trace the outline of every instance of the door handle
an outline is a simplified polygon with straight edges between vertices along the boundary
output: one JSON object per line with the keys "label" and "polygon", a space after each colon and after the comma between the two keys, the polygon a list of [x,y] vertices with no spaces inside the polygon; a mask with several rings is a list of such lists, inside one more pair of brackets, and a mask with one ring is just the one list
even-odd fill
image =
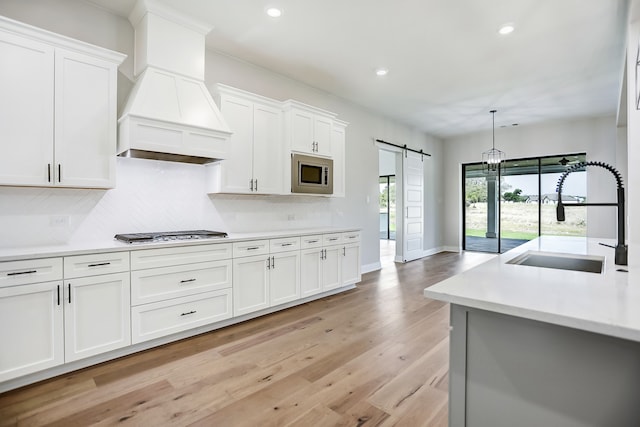
{"label": "door handle", "polygon": [[71,302],[71,285],[72,284],[68,283],[68,301],[70,305]]}
{"label": "door handle", "polygon": [[59,162],[58,167],[58,181],[60,184],[61,180],[61,165]]}
{"label": "door handle", "polygon": [[57,304],[59,307],[60,303],[60,285],[57,285]]}
{"label": "door handle", "polygon": [[275,257],[273,256],[270,258],[272,259],[271,263],[271,267],[274,268],[275,268]]}
{"label": "door handle", "polygon": [[254,191],[253,183],[253,179],[250,179],[250,191]]}
{"label": "door handle", "polygon": [[50,162],[47,166],[48,180],[48,182],[51,182],[51,166]]}
{"label": "door handle", "polygon": [[270,269],[271,267],[271,258],[269,257],[267,257],[267,269]]}

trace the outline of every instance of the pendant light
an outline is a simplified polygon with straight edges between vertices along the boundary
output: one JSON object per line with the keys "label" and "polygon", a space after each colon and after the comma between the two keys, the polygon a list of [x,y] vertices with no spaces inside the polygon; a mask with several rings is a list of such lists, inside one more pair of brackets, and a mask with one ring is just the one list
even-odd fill
{"label": "pendant light", "polygon": [[495,114],[498,110],[491,110],[490,112],[492,115],[492,131],[493,129],[492,138],[492,149],[483,152],[482,155],[483,170],[485,174],[496,174],[501,166],[502,163],[505,159],[505,153],[495,148]]}

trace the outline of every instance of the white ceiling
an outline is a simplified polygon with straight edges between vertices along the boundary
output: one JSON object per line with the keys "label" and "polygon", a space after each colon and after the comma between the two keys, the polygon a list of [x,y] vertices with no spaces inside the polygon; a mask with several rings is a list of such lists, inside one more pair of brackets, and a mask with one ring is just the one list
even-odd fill
{"label": "white ceiling", "polygon": [[[411,125],[436,136],[444,137],[492,128],[490,109],[497,109],[496,126],[518,124],[523,125],[550,120],[616,114],[624,59],[624,43],[627,0],[243,0],[161,0],[167,5],[216,26],[206,39],[208,47],[290,77]],[[89,0],[124,17],[128,16],[136,0]],[[283,16],[275,20],[263,13],[267,5],[276,5],[283,10]],[[498,36],[497,29],[506,22],[515,24],[515,31],[507,36]],[[373,74],[376,67],[389,68],[389,74],[381,78]]]}

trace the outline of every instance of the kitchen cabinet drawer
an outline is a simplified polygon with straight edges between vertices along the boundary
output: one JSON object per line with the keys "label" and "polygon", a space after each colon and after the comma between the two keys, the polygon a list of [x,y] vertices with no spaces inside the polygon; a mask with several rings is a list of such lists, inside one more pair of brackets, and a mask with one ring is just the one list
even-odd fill
{"label": "kitchen cabinet drawer", "polygon": [[217,244],[201,245],[141,250],[131,251],[131,269],[134,270],[190,264],[217,260],[230,259],[232,254],[232,243],[219,243]]}
{"label": "kitchen cabinet drawer", "polygon": [[233,256],[234,258],[258,255],[268,254],[270,249],[269,240],[256,240],[254,241],[237,242],[233,244]]}
{"label": "kitchen cabinet drawer", "polygon": [[180,297],[232,287],[232,260],[222,260],[209,262],[136,271],[131,271],[132,291],[132,305],[136,305],[164,300],[164,299]]}
{"label": "kitchen cabinet drawer", "polygon": [[129,272],[129,251],[124,252],[119,252],[83,255],[64,257],[64,275],[65,279],[75,278],[113,273],[125,272]]}
{"label": "kitchen cabinet drawer", "polygon": [[226,289],[216,291],[132,307],[131,311],[132,317],[132,343],[138,343],[209,324],[230,318],[232,314],[232,289]]}
{"label": "kitchen cabinet drawer", "polygon": [[58,280],[61,280],[63,276],[63,263],[62,258],[46,258],[40,259],[23,260],[4,262],[0,263],[0,287],[12,286]]}
{"label": "kitchen cabinet drawer", "polygon": [[342,233],[333,233],[329,234],[323,234],[323,244],[324,246],[341,244],[343,242],[343,238]]}
{"label": "kitchen cabinet drawer", "polygon": [[355,231],[351,232],[347,232],[343,233],[342,238],[344,243],[351,243],[360,242],[360,231]]}
{"label": "kitchen cabinet drawer", "polygon": [[302,236],[301,239],[301,249],[317,248],[322,246],[323,239],[323,235],[311,235],[307,236]]}
{"label": "kitchen cabinet drawer", "polygon": [[288,238],[270,239],[270,253],[277,253],[289,251],[299,250],[301,241],[300,237],[286,237]]}

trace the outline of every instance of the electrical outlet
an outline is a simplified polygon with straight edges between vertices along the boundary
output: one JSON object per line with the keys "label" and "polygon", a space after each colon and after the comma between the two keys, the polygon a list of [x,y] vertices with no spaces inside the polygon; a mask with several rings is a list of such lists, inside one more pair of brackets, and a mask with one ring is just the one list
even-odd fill
{"label": "electrical outlet", "polygon": [[49,219],[50,227],[68,227],[69,225],[69,216],[63,215],[53,215],[55,216],[50,216]]}

